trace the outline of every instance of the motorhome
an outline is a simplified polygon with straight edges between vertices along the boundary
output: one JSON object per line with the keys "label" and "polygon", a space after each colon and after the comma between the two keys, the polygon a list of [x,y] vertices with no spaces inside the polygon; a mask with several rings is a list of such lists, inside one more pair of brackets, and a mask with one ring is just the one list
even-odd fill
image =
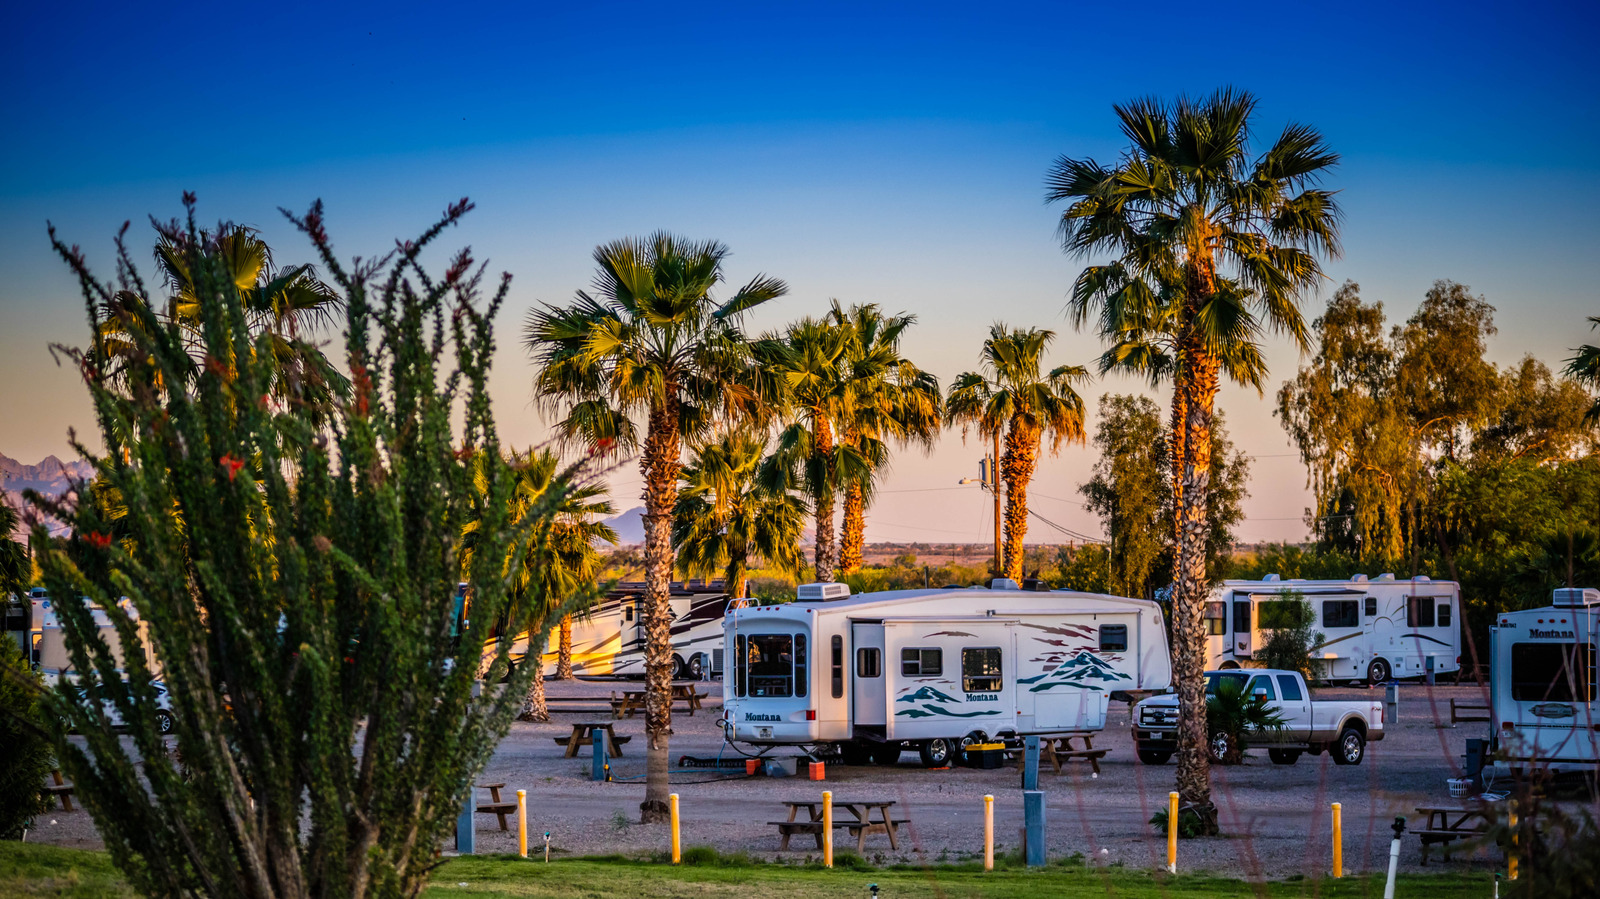
{"label": "motorhome", "polygon": [[1589,588],[1555,589],[1550,606],[1500,614],[1490,630],[1491,718],[1500,758],[1513,768],[1546,767],[1552,770],[1593,771],[1600,763],[1600,710],[1596,706],[1597,680],[1596,644],[1600,637],[1600,590]]}
{"label": "motorhome", "polygon": [[[67,645],[65,632],[59,619],[55,604],[46,591],[37,588],[30,592],[32,631],[32,659],[47,684],[54,684],[63,677],[73,677],[73,665]],[[90,603],[89,611],[100,638],[111,649],[119,670],[123,667],[123,648],[117,629],[105,609]],[[143,645],[146,666],[159,676],[159,664],[153,652],[147,624],[139,621],[137,612],[126,599],[118,604],[135,620]]]}
{"label": "motorhome", "polygon": [[996,581],[990,587],[907,590],[851,595],[846,584],[802,584],[793,603],[732,609],[722,623],[730,670],[724,678],[724,728],[730,740],[763,747],[791,745],[838,748],[848,762],[894,763],[905,748],[919,751],[925,765],[939,768],[965,745],[995,738],[1101,730],[1112,693],[1136,697],[1170,686],[1170,660],[1161,610],[1156,602],[1069,591],[1021,590],[1011,581]]}
{"label": "motorhome", "polygon": [[1321,637],[1311,654],[1325,680],[1363,680],[1374,685],[1395,678],[1457,672],[1462,652],[1460,590],[1456,582],[1432,580],[1425,576],[1397,581],[1392,573],[1373,578],[1358,574],[1348,580],[1284,580],[1273,574],[1259,581],[1226,580],[1213,592],[1203,612],[1207,633],[1207,669],[1262,667],[1258,655],[1273,630],[1294,619],[1289,603],[1297,596],[1311,605],[1314,631]]}

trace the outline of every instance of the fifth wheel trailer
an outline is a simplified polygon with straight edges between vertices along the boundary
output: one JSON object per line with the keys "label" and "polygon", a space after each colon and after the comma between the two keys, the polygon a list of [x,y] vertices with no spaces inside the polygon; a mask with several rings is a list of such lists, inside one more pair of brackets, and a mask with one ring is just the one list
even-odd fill
{"label": "fifth wheel trailer", "polygon": [[1111,693],[1141,694],[1170,686],[1170,661],[1161,609],[1151,601],[1076,592],[978,588],[890,591],[852,596],[843,583],[801,584],[794,603],[731,609],[723,621],[728,669],[723,680],[726,734],[730,740],[765,747],[781,745],[836,746],[848,761],[876,760],[891,764],[904,748],[918,749],[926,766],[941,767],[964,745],[993,738],[1101,730]]}
{"label": "fifth wheel trailer", "polygon": [[1593,771],[1600,766],[1600,707],[1596,703],[1597,685],[1596,643],[1600,640],[1600,590],[1589,588],[1555,589],[1550,606],[1500,614],[1490,630],[1491,716],[1500,757],[1512,768],[1548,768],[1554,771]]}

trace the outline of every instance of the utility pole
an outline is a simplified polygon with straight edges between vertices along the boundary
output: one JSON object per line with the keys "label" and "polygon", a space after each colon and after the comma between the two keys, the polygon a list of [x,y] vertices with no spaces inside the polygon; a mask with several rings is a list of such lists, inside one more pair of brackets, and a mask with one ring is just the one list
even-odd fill
{"label": "utility pole", "polygon": [[993,436],[993,453],[990,458],[989,469],[990,488],[993,498],[995,552],[994,550],[994,577],[1003,576],[1001,546],[1002,532],[1001,483],[998,470],[1000,437],[997,429]]}

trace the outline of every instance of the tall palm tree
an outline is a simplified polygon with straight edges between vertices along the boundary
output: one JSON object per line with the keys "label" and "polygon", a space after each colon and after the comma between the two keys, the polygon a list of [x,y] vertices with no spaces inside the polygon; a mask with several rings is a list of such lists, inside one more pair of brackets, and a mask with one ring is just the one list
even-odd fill
{"label": "tall palm tree", "polygon": [[593,453],[610,452],[634,446],[638,433],[631,416],[644,418],[644,439],[639,463],[644,480],[646,677],[647,788],[640,819],[649,824],[668,817],[668,748],[672,654],[668,594],[673,558],[670,533],[685,440],[702,439],[717,419],[737,420],[767,416],[776,395],[774,385],[751,360],[751,344],[737,326],[744,311],[787,293],[784,282],[759,274],[722,303],[712,299],[729,249],[715,241],[696,243],[662,232],[645,239],[624,239],[596,248],[594,294],[580,291],[571,307],[544,306],[529,313],[524,340],[538,367],[533,390],[538,403],[562,416],[557,428],[565,437],[587,441]]}
{"label": "tall palm tree", "polygon": [[674,512],[673,543],[678,551],[678,568],[690,576],[722,575],[728,595],[737,598],[745,596],[750,557],[759,555],[768,565],[796,575],[805,565],[799,545],[807,510],[800,499],[787,490],[771,490],[760,482],[757,476],[766,451],[767,439],[739,430],[695,447],[693,461],[682,471],[683,482]]}
{"label": "tall palm tree", "polygon": [[10,594],[23,595],[31,578],[31,561],[26,544],[14,538],[19,522],[18,512],[4,498],[0,496],[0,602]]}
{"label": "tall palm tree", "polygon": [[[1600,393],[1600,347],[1589,345],[1582,345],[1575,351],[1576,355],[1567,360],[1568,364],[1564,370],[1564,374]],[[1600,397],[1597,397],[1593,404],[1586,413],[1584,419],[1586,423],[1600,423]],[[1590,317],[1591,329],[1600,328],[1600,317]]]}
{"label": "tall palm tree", "polygon": [[975,425],[982,436],[1002,435],[1005,443],[999,463],[1007,494],[1002,575],[1019,581],[1022,575],[1027,517],[1027,487],[1035,470],[1043,438],[1049,436],[1051,453],[1057,452],[1063,441],[1085,442],[1084,403],[1073,385],[1089,377],[1083,366],[1060,366],[1043,375],[1041,365],[1044,352],[1056,334],[1044,329],[1013,329],[999,322],[993,326],[980,355],[983,371],[961,373],[952,385],[945,407],[945,418],[953,424]]}
{"label": "tall palm tree", "polygon": [[[1224,88],[1204,99],[1181,98],[1170,104],[1151,98],[1114,107],[1123,134],[1132,144],[1113,165],[1061,156],[1047,175],[1046,201],[1066,201],[1059,232],[1065,252],[1079,257],[1108,251],[1112,261],[1087,267],[1074,283],[1068,313],[1079,328],[1100,308],[1099,331],[1113,340],[1129,319],[1165,313],[1172,319],[1160,327],[1172,336],[1174,494],[1177,542],[1173,607],[1174,679],[1180,702],[1178,789],[1214,832],[1216,808],[1211,804],[1203,682],[1206,518],[1212,411],[1225,358],[1255,338],[1240,333],[1240,319],[1218,300],[1225,277],[1241,287],[1238,305],[1268,330],[1289,335],[1303,351],[1309,345],[1307,329],[1296,301],[1323,277],[1319,257],[1338,255],[1340,212],[1332,192],[1316,186],[1338,160],[1315,129],[1291,123],[1261,155],[1252,158],[1250,123],[1257,101],[1247,93]],[[1161,313],[1158,285],[1174,285],[1172,309]]]}
{"label": "tall palm tree", "polygon": [[876,304],[854,305],[845,311],[835,300],[828,317],[847,333],[845,396],[841,406],[841,444],[854,448],[872,467],[865,481],[851,480],[843,485],[844,492],[839,561],[840,572],[848,574],[860,569],[863,559],[865,511],[872,498],[872,488],[888,464],[887,442],[892,440],[903,446],[915,444],[930,452],[940,426],[942,401],[937,379],[900,355],[899,343],[904,331],[917,321],[913,315],[884,316]]}
{"label": "tall palm tree", "polygon": [[[535,596],[546,602],[559,602],[592,586],[605,563],[596,543],[617,543],[616,531],[599,519],[614,513],[612,504],[604,498],[608,487],[600,480],[569,482],[554,450],[542,447],[511,459],[512,484],[510,518],[520,527],[525,520],[548,522],[524,545],[512,547],[524,557],[510,592],[511,601],[505,616],[508,621],[547,620],[549,616],[523,606]],[[549,721],[542,670],[533,676],[519,719],[527,721]],[[500,638],[514,641],[526,638],[528,646],[521,663],[542,667],[547,634],[539,631],[524,634],[504,633]],[[471,520],[463,529],[462,572],[470,571],[480,523]],[[550,489],[567,485],[565,495],[550,496]],[[480,486],[487,490],[487,476],[480,465]],[[514,558],[506,559],[506,570],[511,570]]]}

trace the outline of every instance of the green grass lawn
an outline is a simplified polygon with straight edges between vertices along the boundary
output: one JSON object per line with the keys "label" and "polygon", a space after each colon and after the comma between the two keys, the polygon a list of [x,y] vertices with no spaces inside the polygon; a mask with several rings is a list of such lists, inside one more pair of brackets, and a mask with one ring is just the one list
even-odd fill
{"label": "green grass lawn", "polygon": [[[1383,893],[1382,877],[1280,881],[1262,885],[1205,876],[1167,876],[1121,869],[1090,869],[1077,862],[1059,863],[1038,871],[1009,867],[986,873],[973,864],[916,868],[834,868],[756,863],[692,849],[685,858],[700,863],[677,866],[633,859],[582,859],[551,862],[492,856],[448,860],[437,870],[425,895],[434,899],[449,896],[554,897],[573,899],[592,897],[760,897],[764,899],[808,899],[812,897],[867,896],[869,884],[877,884],[884,899],[990,897],[1020,899],[1104,894],[1122,899],[1240,896],[1370,899]],[[104,853],[0,841],[0,897],[79,897],[132,896]],[[1486,896],[1491,888],[1487,874],[1403,875],[1400,894],[1442,899]]]}

